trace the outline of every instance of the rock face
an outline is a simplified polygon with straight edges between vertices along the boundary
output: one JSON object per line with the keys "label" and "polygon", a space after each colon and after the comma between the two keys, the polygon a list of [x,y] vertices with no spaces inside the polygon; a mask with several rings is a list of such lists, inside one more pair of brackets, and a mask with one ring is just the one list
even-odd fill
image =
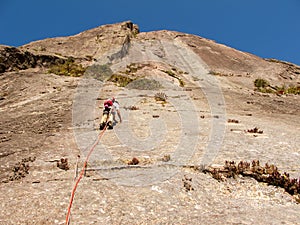
{"label": "rock face", "polygon": [[[6,48],[6,50],[1,50],[0,71],[4,71],[11,63],[4,60],[15,60],[19,58],[19,61],[13,62],[14,67],[21,69],[29,68],[33,66],[47,64],[69,57],[76,59],[80,63],[86,66],[90,66],[99,60],[105,54],[109,53],[110,62],[123,57],[127,54],[131,44],[142,41],[149,43],[162,40],[174,41],[177,40],[196,53],[208,67],[211,74],[219,76],[233,76],[257,78],[260,77],[271,80],[275,82],[288,85],[300,82],[299,74],[300,72],[300,67],[290,63],[269,59],[263,59],[252,54],[246,53],[198,36],[178,32],[164,31],[158,31],[139,33],[139,27],[130,21],[121,23],[101,26],[90,30],[85,31],[73,36],[67,37],[51,38],[30,43],[20,47],[19,49],[13,48]],[[157,54],[163,54],[158,48]],[[6,56],[13,53],[12,57]],[[143,52],[143,48],[138,50]]]}
{"label": "rock face", "polygon": [[8,71],[23,70],[31,68],[40,67],[48,67],[55,64],[64,63],[65,60],[61,58],[49,55],[36,55],[26,51],[25,52],[13,47],[5,47],[1,49],[0,50],[0,73],[3,73]]}
{"label": "rock face", "polygon": [[135,36],[139,33],[139,28],[131,22],[124,22],[119,24],[107,25],[101,26],[78,34],[73,36],[67,37],[51,38],[43,40],[30,43],[21,47],[21,49],[27,50],[34,53],[44,53],[57,55],[61,55],[69,57],[79,58],[83,60],[93,58],[97,58],[107,51],[116,48],[125,43],[131,38]]}
{"label": "rock face", "polygon": [[[293,91],[299,86],[300,66],[272,59],[267,60],[193,35],[170,31],[139,32],[138,26],[129,21],[99,27],[68,37],[51,38],[30,43],[18,48],[0,46],[0,182],[1,201],[0,224],[64,224],[74,182],[74,176],[78,176],[90,149],[94,148],[83,177],[77,189],[73,203],[70,224],[258,224],[299,224],[299,198],[281,188],[266,185],[246,176],[222,176],[219,182],[203,172],[221,165],[226,161],[247,162],[258,160],[263,165],[276,165],[276,171],[282,175],[282,179],[291,179],[295,185],[300,176],[299,123],[300,110],[299,95],[286,92],[263,93],[254,90],[254,81],[258,78],[267,80],[271,88],[294,86]],[[115,96],[121,105],[122,123],[116,118],[114,129],[106,131],[95,146],[95,142],[100,136],[99,125],[104,99]],[[50,71],[58,71],[62,74],[72,74],[79,70],[86,73],[81,77],[55,75]],[[219,171],[210,170],[211,174],[218,177]],[[267,180],[266,173],[262,173],[263,180]]]}

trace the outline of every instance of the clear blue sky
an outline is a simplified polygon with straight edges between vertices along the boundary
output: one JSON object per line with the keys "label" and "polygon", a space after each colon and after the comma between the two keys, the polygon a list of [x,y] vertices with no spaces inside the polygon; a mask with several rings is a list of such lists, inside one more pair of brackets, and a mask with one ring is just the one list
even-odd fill
{"label": "clear blue sky", "polygon": [[141,31],[149,31],[165,29],[178,31],[193,34],[214,40],[219,43],[266,58],[274,58],[294,63],[300,65],[300,0],[146,0],[53,0],[49,1],[43,0],[0,0],[0,44],[19,46],[37,40],[52,37],[72,35],[97,26],[130,20],[134,23],[139,25]]}

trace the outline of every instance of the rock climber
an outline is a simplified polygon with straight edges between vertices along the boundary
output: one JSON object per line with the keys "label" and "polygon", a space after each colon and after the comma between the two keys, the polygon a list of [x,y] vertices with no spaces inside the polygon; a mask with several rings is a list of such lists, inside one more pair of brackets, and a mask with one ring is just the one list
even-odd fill
{"label": "rock climber", "polygon": [[[100,130],[104,129],[106,123],[109,129],[113,129],[113,125],[117,123],[116,116],[114,115],[118,114],[119,120],[121,124],[122,120],[120,110],[120,106],[117,100],[113,97],[104,101],[104,108],[103,113],[100,124]],[[113,122],[114,120],[114,124]]]}
{"label": "rock climber", "polygon": [[112,112],[114,124],[115,123],[119,122],[116,119],[116,115],[117,113],[120,122],[121,124],[122,120],[120,110],[120,105],[118,101],[113,97],[111,98],[113,99],[111,99],[113,103],[112,108]]}

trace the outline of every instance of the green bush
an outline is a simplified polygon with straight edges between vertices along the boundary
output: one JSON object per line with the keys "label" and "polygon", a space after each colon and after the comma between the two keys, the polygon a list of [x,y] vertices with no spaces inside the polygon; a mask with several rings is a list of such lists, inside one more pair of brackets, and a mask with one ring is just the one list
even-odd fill
{"label": "green bush", "polygon": [[154,97],[156,101],[160,101],[165,102],[167,101],[167,95],[163,92],[159,92],[157,93],[156,93]]}
{"label": "green bush", "polygon": [[293,94],[297,95],[300,94],[300,86],[291,86],[287,87],[284,85],[280,87],[276,87],[276,93],[279,94]]}
{"label": "green bush", "polygon": [[300,86],[291,86],[287,88],[286,92],[290,94],[300,94]]}
{"label": "green bush", "polygon": [[72,58],[70,58],[63,63],[54,65],[49,68],[48,73],[53,73],[59,75],[69,76],[76,77],[82,76],[85,72],[86,68],[85,68],[80,64],[76,64]]}
{"label": "green bush", "polygon": [[115,83],[119,86],[122,87],[124,87],[134,80],[134,79],[127,77],[129,76],[125,76],[118,74],[114,74],[107,80]]}
{"label": "green bush", "polygon": [[267,80],[260,78],[259,78],[255,80],[254,83],[255,87],[260,88],[265,88],[269,86],[269,82]]}
{"label": "green bush", "polygon": [[286,85],[272,87],[269,83],[269,82],[263,79],[259,78],[254,81],[254,84],[257,89],[256,90],[263,93],[268,93],[285,94],[300,94],[300,86],[284,86]]}

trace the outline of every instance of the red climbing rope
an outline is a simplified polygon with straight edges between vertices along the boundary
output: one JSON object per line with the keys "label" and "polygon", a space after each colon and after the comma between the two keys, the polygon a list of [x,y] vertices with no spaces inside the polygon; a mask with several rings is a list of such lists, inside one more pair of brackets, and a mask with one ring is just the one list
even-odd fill
{"label": "red climbing rope", "polygon": [[99,142],[105,131],[107,127],[107,125],[105,125],[105,126],[101,132],[100,132],[96,141],[95,141],[93,145],[89,151],[87,156],[84,162],[83,168],[82,169],[77,179],[76,180],[75,184],[71,193],[71,196],[69,205],[66,218],[66,225],[69,225],[70,221],[70,219],[71,209],[75,193],[76,190],[79,183],[83,176],[85,172],[86,166],[87,168],[87,163],[89,159],[90,156],[95,148]]}

